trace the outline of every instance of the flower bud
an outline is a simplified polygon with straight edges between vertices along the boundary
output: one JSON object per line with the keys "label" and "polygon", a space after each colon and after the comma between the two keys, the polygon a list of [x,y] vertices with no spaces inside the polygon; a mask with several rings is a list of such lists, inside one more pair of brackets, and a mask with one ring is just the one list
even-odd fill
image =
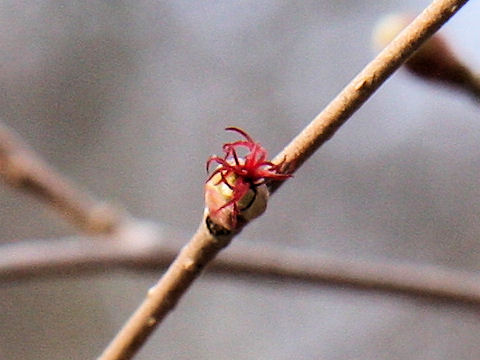
{"label": "flower bud", "polygon": [[[228,230],[235,230],[240,228],[247,222],[261,215],[266,209],[269,193],[266,185],[264,184],[253,186],[249,184],[244,184],[242,178],[233,173],[229,174],[222,182],[222,175],[219,172],[205,183],[205,202],[210,220],[214,223]],[[249,187],[241,198],[237,199],[235,197],[234,189],[239,186],[247,186]]]}
{"label": "flower bud", "polygon": [[[266,185],[267,181],[278,181],[285,180],[293,175],[280,172],[283,163],[275,164],[267,160],[267,151],[247,133],[242,129],[235,127],[227,127],[226,130],[236,132],[245,139],[223,144],[224,157],[210,156],[206,163],[207,173],[212,163],[217,163],[217,167],[207,179],[205,187],[205,197],[207,217],[207,224],[211,233],[221,233],[241,229],[246,223],[262,214],[266,209],[269,192]],[[239,156],[237,152],[240,149],[248,153],[243,157]],[[212,224],[216,225],[214,232],[212,229]]]}
{"label": "flower bud", "polygon": [[[448,44],[444,37],[438,34],[433,34],[405,63],[405,68],[415,75],[424,79],[442,82],[451,85],[463,87],[468,87],[472,79],[472,74],[456,56]],[[384,17],[378,21],[373,33],[373,40],[377,48],[381,49],[389,44],[413,19],[413,17],[405,14],[392,14]]]}

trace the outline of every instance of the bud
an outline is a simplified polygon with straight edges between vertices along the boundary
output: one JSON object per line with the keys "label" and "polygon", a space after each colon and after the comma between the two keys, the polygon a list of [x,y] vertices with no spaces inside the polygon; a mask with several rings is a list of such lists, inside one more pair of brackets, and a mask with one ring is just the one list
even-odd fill
{"label": "bud", "polygon": [[247,222],[259,216],[266,210],[269,193],[267,187],[264,183],[260,185],[252,187],[247,185],[247,191],[237,201],[234,189],[240,187],[246,186],[239,183],[243,180],[236,175],[232,173],[225,178],[226,181],[222,181],[222,175],[218,173],[205,183],[205,202],[208,212],[211,221],[220,226],[228,230],[233,230],[242,226]]}
{"label": "bud", "polygon": [[[244,131],[235,127],[230,127],[225,130],[234,131],[242,135],[246,139],[223,144],[224,157],[212,156],[207,161],[207,172],[211,163],[218,163],[217,167],[206,181],[205,188],[205,202],[207,211],[208,221],[228,231],[239,229],[249,221],[261,215],[266,209],[269,193],[266,182],[276,180],[284,180],[292,175],[280,173],[282,163],[275,165],[267,160],[267,152],[260,144],[256,142]],[[237,152],[241,147],[247,152],[244,157],[240,157]]]}
{"label": "bud", "polygon": [[[456,56],[448,44],[444,37],[438,34],[433,34],[405,63],[405,68],[413,74],[424,79],[442,82],[446,84],[457,86],[464,88],[470,88],[473,75],[468,69]],[[404,14],[392,14],[384,17],[378,21],[373,33],[373,40],[376,47],[381,49],[389,44],[414,18]]]}

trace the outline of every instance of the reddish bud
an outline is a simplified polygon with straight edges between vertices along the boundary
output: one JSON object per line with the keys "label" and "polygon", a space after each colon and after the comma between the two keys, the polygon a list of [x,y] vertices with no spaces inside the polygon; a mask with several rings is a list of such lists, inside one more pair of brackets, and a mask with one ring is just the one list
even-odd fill
{"label": "reddish bud", "polygon": [[[291,176],[280,172],[281,164],[276,165],[267,160],[267,152],[260,144],[256,142],[243,130],[234,127],[230,127],[225,130],[234,131],[241,135],[246,139],[223,144],[224,157],[212,156],[207,160],[207,170],[212,163],[218,163],[217,167],[212,173],[205,184],[205,201],[210,221],[228,230],[240,229],[245,223],[262,214],[266,209],[269,193],[266,185],[266,181],[283,180]],[[241,158],[238,154],[238,150],[242,148],[246,151],[246,155]]]}

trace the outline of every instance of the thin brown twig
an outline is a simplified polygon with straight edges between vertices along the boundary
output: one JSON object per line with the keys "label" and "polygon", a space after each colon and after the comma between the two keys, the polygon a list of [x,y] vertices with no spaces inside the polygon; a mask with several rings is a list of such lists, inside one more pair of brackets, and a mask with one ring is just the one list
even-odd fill
{"label": "thin brown twig", "polygon": [[[424,41],[444,24],[467,0],[435,0],[385,49],[337,96],[317,118],[273,160],[279,163],[285,159],[285,172],[292,173],[324,142],[331,137],[334,133],[368,98]],[[132,358],[160,322],[175,305],[204,267],[221,249],[227,245],[235,234],[224,236],[212,236],[205,223],[208,218],[206,213],[197,232],[175,260],[159,282],[148,291],[147,297],[108,346],[99,358],[101,360],[115,360]]]}
{"label": "thin brown twig", "polygon": [[[208,271],[235,277],[246,275],[262,279],[278,279],[283,282],[290,281],[300,282],[317,286],[333,286],[338,285],[417,297],[426,297],[437,300],[480,305],[480,282],[476,273],[448,269],[442,266],[424,265],[368,260],[357,260],[265,244],[243,242],[231,247],[228,252],[220,254],[211,264]],[[20,280],[37,279],[41,276],[50,276],[75,275],[111,271],[115,268],[145,272],[162,270],[171,263],[181,246],[181,235],[174,232],[156,231],[156,227],[151,224],[143,224],[153,231],[145,233],[132,232],[128,237],[116,238],[100,241],[94,238],[75,237],[63,239],[41,240],[11,243],[0,247],[0,282],[16,282]]]}
{"label": "thin brown twig", "polygon": [[[416,51],[404,64],[405,69],[418,79],[459,89],[471,97],[478,102],[480,102],[480,78],[470,67],[460,54],[457,53],[448,38],[437,32]],[[384,16],[380,19],[374,29],[373,36],[375,46],[380,49],[386,46],[402,29],[410,23],[413,18],[409,13],[398,13]]]}
{"label": "thin brown twig", "polygon": [[119,212],[111,206],[96,200],[88,194],[82,191],[70,181],[47,164],[11,129],[0,122],[0,176],[7,184],[32,194],[54,208],[60,213],[83,231],[96,234],[109,233],[117,226],[120,218]]}
{"label": "thin brown twig", "polygon": [[[416,18],[353,79],[301,132],[298,136],[293,139],[273,160],[275,164],[283,161],[283,173],[293,173],[323,144],[336,132],[355,111],[359,109],[390,75],[403,63],[458,10],[469,0],[435,0]],[[276,191],[283,182],[274,182],[271,187],[272,192]]]}
{"label": "thin brown twig", "polygon": [[141,270],[162,268],[169,265],[178,252],[181,245],[181,238],[186,238],[178,233],[150,222],[137,220],[121,226],[121,230],[107,236],[91,236],[87,237],[77,236],[46,240],[38,239],[27,241],[13,241],[0,246],[0,282],[4,282],[34,279],[42,277],[81,274],[85,272],[94,272],[109,271],[117,267],[122,267]]}
{"label": "thin brown twig", "polygon": [[175,306],[180,298],[199,275],[207,263],[215,257],[219,251],[228,245],[233,237],[233,233],[214,237],[207,227],[207,219],[206,215],[191,240],[182,249],[174,261],[156,285],[149,289],[147,296],[142,303],[129,319],[110,345],[106,349],[99,359],[131,359],[154,329]]}

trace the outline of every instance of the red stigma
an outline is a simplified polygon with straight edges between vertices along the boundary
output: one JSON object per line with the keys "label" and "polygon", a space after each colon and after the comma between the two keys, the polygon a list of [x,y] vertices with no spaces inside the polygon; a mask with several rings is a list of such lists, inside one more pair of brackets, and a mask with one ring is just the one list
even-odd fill
{"label": "red stigma", "polygon": [[[208,177],[207,182],[220,173],[220,179],[216,185],[223,183],[231,189],[233,193],[232,198],[218,209],[210,209],[214,214],[223,209],[230,206],[233,206],[232,217],[235,219],[243,209],[239,209],[238,202],[251,190],[255,191],[256,187],[266,183],[267,180],[284,180],[292,175],[281,173],[281,167],[284,163],[274,164],[267,160],[267,151],[258,143],[253,140],[250,135],[240,128],[234,127],[228,127],[224,130],[237,132],[246,139],[228,143],[223,145],[224,157],[213,156],[208,159],[206,164],[207,172],[212,162],[221,165]],[[247,151],[246,155],[240,158],[237,152],[241,148]],[[232,173],[236,176],[234,181],[229,182],[227,179]]]}

